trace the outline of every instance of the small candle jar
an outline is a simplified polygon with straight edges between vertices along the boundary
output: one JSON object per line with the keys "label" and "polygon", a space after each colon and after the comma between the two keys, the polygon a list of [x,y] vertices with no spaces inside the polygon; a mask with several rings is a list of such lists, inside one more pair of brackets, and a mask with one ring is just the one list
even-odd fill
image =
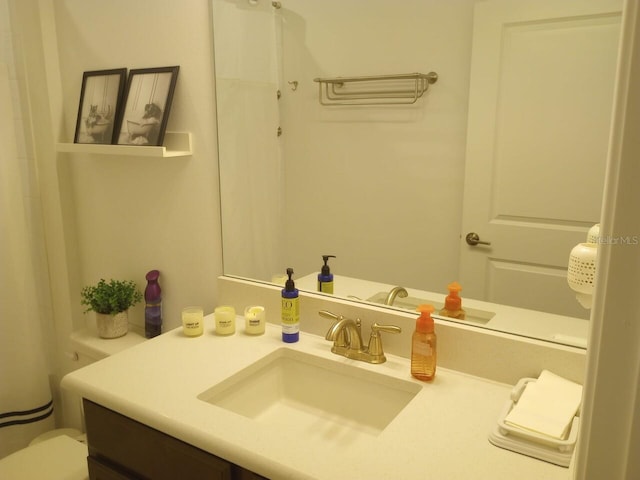
{"label": "small candle jar", "polygon": [[265,308],[261,306],[247,306],[244,311],[245,325],[245,332],[250,335],[260,335],[264,334],[265,330]]}
{"label": "small candle jar", "polygon": [[182,315],[183,331],[186,336],[193,337],[202,335],[203,331],[203,307],[185,307],[182,311]]}
{"label": "small candle jar", "polygon": [[215,328],[216,334],[225,336],[235,334],[235,329],[236,313],[234,307],[225,305],[223,306],[216,307],[214,312],[215,322]]}

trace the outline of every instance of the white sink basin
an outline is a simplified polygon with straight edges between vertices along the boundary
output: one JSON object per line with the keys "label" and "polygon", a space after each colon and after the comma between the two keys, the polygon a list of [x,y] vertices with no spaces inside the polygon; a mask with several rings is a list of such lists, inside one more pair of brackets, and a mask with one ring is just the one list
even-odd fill
{"label": "white sink basin", "polygon": [[328,359],[282,347],[199,395],[199,399],[264,424],[286,429],[297,429],[305,434],[332,440],[354,438],[362,433],[375,436],[382,432],[423,387],[417,384]]}

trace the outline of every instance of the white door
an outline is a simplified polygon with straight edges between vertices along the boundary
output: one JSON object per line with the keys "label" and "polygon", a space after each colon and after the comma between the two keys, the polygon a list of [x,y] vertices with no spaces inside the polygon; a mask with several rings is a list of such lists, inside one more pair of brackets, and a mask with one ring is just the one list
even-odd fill
{"label": "white door", "polygon": [[[585,241],[588,228],[599,221],[605,172],[619,36],[621,1],[597,0],[563,1],[554,0],[498,1],[479,2],[475,10],[461,247],[460,278],[466,297],[587,318],[589,312],[581,307],[566,282],[566,269],[570,250],[575,244]],[[474,232],[490,245],[467,245],[465,235]]]}

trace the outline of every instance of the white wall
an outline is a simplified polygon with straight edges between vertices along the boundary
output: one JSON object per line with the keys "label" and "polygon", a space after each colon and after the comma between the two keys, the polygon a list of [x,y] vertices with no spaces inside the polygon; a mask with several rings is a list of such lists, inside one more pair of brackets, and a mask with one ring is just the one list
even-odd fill
{"label": "white wall", "polygon": [[[211,313],[217,298],[216,279],[222,272],[213,69],[209,1],[199,0],[178,3],[147,0],[103,2],[95,1],[9,0],[13,42],[15,46],[18,83],[23,94],[20,110],[25,114],[25,136],[38,173],[34,175],[34,192],[39,191],[46,251],[42,259],[44,277],[48,276],[50,288],[42,300],[51,313],[43,316],[54,359],[51,368],[58,376],[53,382],[58,423],[64,422],[57,379],[78,366],[66,354],[71,348],[69,337],[73,330],[95,322],[93,314],[82,315],[80,288],[101,278],[134,279],[142,290],[145,285],[144,273],[154,268],[160,269],[164,298],[164,323],[167,330],[180,325],[180,309],[187,304],[200,304]],[[83,71],[121,67],[139,68],[173,65],[181,67],[168,129],[193,132],[195,153],[189,158],[159,159],[55,153],[55,143],[73,141]],[[143,305],[134,307],[130,320],[141,327],[144,323]]]}
{"label": "white wall", "polygon": [[[220,253],[220,229],[213,66],[209,4],[208,0],[192,0],[180,2],[145,0],[128,1],[65,0],[54,3],[62,90],[62,110],[63,128],[57,140],[65,142],[73,141],[83,71],[125,67],[130,69],[179,65],[180,70],[167,130],[193,132],[194,154],[189,157],[163,159],[75,154],[58,154],[56,161],[68,170],[69,198],[63,208],[63,214],[73,220],[77,249],[69,260],[78,270],[78,281],[70,286],[72,306],[79,305],[79,289],[102,278],[134,279],[143,290],[145,273],[153,268],[161,270],[165,330],[180,325],[180,308],[190,304],[201,304],[209,312],[214,309],[216,296],[216,277],[222,273]],[[131,322],[144,325],[143,305],[133,308]],[[85,320],[77,308],[74,312],[74,326],[81,326]]]}
{"label": "white wall", "polygon": [[[284,156],[286,164],[285,261],[301,276],[320,269],[323,254],[336,254],[332,271],[346,275],[439,292],[446,283],[457,278],[462,201],[473,8],[474,0],[405,0],[401,2],[385,0],[324,0],[290,0],[283,4],[284,67],[282,109]],[[353,107],[319,105],[316,77],[323,77],[428,72],[438,72],[439,81],[413,106]],[[295,93],[286,84],[294,80],[300,83]]]}
{"label": "white wall", "polygon": [[[10,35],[15,47],[18,83],[22,95],[19,110],[25,115],[24,128],[28,155],[33,157],[35,205],[42,208],[43,230],[34,232],[46,238],[46,253],[42,254],[43,276],[50,281],[41,301],[51,314],[43,314],[51,350],[55,352],[52,369],[60,377],[77,366],[65,353],[70,351],[69,335],[73,330],[95,321],[92,314],[82,315],[80,288],[101,278],[134,279],[143,290],[147,270],[160,269],[164,298],[165,330],[180,325],[180,309],[187,304],[202,304],[207,312],[214,310],[217,294],[216,279],[222,272],[213,69],[209,1],[203,0],[176,2],[147,0],[102,2],[94,1],[8,0],[12,32],[3,29],[3,35]],[[181,67],[168,129],[193,132],[194,155],[177,159],[159,159],[55,153],[55,143],[73,141],[83,71],[121,67],[139,68],[173,65]],[[131,321],[141,327],[144,323],[143,305],[133,308]],[[62,422],[59,392],[54,390],[58,420]]]}

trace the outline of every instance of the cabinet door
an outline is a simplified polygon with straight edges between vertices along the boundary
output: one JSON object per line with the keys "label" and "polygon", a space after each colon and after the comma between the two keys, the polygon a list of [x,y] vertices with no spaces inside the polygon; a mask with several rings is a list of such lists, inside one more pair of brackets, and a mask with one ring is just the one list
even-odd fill
{"label": "cabinet door", "polygon": [[102,463],[98,460],[89,456],[87,459],[88,464],[89,478],[92,480],[135,480],[130,474],[126,474],[126,475],[111,467]]}
{"label": "cabinet door", "polygon": [[[231,464],[226,461],[154,429],[87,400],[84,400],[85,419],[90,457],[95,460],[94,467],[109,465],[113,475],[115,470],[127,473],[124,478],[149,478],[155,480],[174,480],[180,478],[187,478],[191,480],[231,480]],[[90,480],[120,478],[116,476],[106,477],[92,476]],[[100,474],[106,470],[100,470]]]}
{"label": "cabinet door", "polygon": [[269,480],[267,478],[245,469],[236,465],[232,465],[232,480]]}

